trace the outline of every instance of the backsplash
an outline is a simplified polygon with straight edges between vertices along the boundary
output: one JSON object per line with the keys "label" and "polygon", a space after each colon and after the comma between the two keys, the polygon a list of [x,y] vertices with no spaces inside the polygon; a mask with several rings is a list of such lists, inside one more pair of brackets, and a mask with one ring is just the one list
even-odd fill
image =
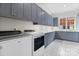
{"label": "backsplash", "polygon": [[31,29],[36,31],[37,32],[49,32],[53,30],[53,27],[49,26],[39,25],[33,25],[33,23],[28,21],[24,21],[16,19],[6,18],[0,17],[0,31],[9,30],[14,30],[16,27],[17,30],[21,30],[22,31],[26,29]]}
{"label": "backsplash", "polygon": [[[15,19],[8,18],[4,18],[0,17],[0,31],[7,30],[14,30],[16,28],[18,30],[31,29],[33,28],[32,23],[33,22],[27,22]],[[30,25],[29,26],[29,24],[30,24]]]}

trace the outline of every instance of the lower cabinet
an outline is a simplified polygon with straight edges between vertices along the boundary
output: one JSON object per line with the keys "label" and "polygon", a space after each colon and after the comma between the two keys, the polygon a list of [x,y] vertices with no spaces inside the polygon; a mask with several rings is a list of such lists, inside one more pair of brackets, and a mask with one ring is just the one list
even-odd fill
{"label": "lower cabinet", "polygon": [[[6,41],[0,42],[0,55],[3,56],[30,56],[32,53],[31,47],[32,43],[31,45],[31,39],[33,38],[29,37],[21,37],[23,38],[18,38]],[[27,40],[28,40],[28,41],[27,42]]]}
{"label": "lower cabinet", "polygon": [[57,34],[59,37],[59,39],[66,40],[70,41],[79,42],[78,35],[79,37],[79,33],[77,32],[57,32]]}
{"label": "lower cabinet", "polygon": [[46,47],[51,43],[54,41],[55,33],[56,32],[49,32],[51,33],[46,33],[45,36],[45,40],[44,38],[45,42],[45,47]]}
{"label": "lower cabinet", "polygon": [[58,34],[60,38],[60,39],[65,40],[67,40],[72,41],[73,39],[73,33],[71,32],[58,32]]}
{"label": "lower cabinet", "polygon": [[78,42],[79,42],[79,33],[77,32],[73,32],[73,41]]}

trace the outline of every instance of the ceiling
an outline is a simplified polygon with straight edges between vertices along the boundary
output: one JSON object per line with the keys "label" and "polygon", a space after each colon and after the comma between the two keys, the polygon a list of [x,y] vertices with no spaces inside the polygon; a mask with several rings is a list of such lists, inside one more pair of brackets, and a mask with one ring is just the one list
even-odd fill
{"label": "ceiling", "polygon": [[79,9],[79,3],[39,3],[38,5],[44,9],[51,14],[58,14],[65,13],[70,11],[74,11],[78,9]]}

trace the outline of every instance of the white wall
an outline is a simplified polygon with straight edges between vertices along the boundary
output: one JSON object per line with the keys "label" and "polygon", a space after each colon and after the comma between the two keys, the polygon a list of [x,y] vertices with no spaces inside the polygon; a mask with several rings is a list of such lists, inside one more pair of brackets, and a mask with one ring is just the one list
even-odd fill
{"label": "white wall", "polygon": [[15,19],[7,18],[0,17],[0,31],[9,30],[14,30],[15,27],[17,30],[22,30],[22,31],[26,29],[32,29],[36,31],[37,32],[45,32],[52,31],[52,27],[48,26],[37,25],[33,25],[33,23],[28,21],[23,21]]}

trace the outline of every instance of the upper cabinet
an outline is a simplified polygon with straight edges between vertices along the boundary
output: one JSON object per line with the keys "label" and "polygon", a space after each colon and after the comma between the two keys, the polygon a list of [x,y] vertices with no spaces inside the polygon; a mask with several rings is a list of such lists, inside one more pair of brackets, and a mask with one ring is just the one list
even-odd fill
{"label": "upper cabinet", "polygon": [[48,13],[44,12],[42,16],[41,23],[42,21],[43,25],[53,26],[53,20],[52,15],[51,17]]}
{"label": "upper cabinet", "polygon": [[37,8],[37,14],[38,22],[40,25],[42,21],[41,16],[42,18],[42,11],[40,7]]}
{"label": "upper cabinet", "polygon": [[23,17],[23,3],[12,3],[11,6],[11,16],[14,18],[22,19]]}
{"label": "upper cabinet", "polygon": [[53,18],[46,12],[36,4],[32,3],[1,3],[0,6],[0,16],[14,18],[23,20],[35,22],[41,25],[49,25],[53,26]]}
{"label": "upper cabinet", "polygon": [[41,24],[44,25],[47,23],[45,22],[46,20],[46,15],[45,11],[41,9]]}
{"label": "upper cabinet", "polygon": [[1,3],[0,6],[0,16],[6,17],[10,17],[11,15],[11,4],[9,3]]}
{"label": "upper cabinet", "polygon": [[38,6],[37,5],[33,3],[32,6],[32,21],[34,22],[38,22],[37,12],[39,12],[37,10]]}
{"label": "upper cabinet", "polygon": [[23,18],[23,4],[21,3],[1,3],[0,6],[0,16],[7,17],[16,18],[20,19]]}
{"label": "upper cabinet", "polygon": [[23,16],[25,17],[23,17],[25,20],[32,21],[32,4],[30,3],[24,3],[24,15]]}
{"label": "upper cabinet", "polygon": [[45,22],[44,20],[46,26],[47,25],[48,25],[49,18],[48,20],[49,17],[47,13],[44,14],[44,18]]}
{"label": "upper cabinet", "polygon": [[58,26],[58,19],[59,18],[55,17],[53,19],[53,26]]}
{"label": "upper cabinet", "polygon": [[53,25],[53,20],[52,16],[51,16],[47,13],[41,8],[35,4],[32,4],[32,18],[33,22],[35,22],[41,25]]}
{"label": "upper cabinet", "polygon": [[49,26],[53,26],[53,19],[51,15],[48,15],[48,24]]}

